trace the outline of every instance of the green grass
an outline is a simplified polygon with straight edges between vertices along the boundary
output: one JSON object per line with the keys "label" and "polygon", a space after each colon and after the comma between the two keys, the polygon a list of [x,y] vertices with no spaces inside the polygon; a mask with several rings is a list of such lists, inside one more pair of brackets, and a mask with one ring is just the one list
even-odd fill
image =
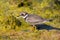
{"label": "green grass", "polygon": [[[28,24],[30,24],[25,22],[25,20],[23,18],[19,18],[17,19],[17,16],[19,16],[20,12],[26,11],[27,13],[29,13],[29,14],[35,14],[47,19],[53,19],[53,21],[45,23],[46,25],[49,25],[56,28],[60,28],[60,6],[54,3],[55,0],[41,0],[40,2],[39,0],[32,0],[30,2],[32,2],[29,6],[27,5],[29,3],[29,0],[27,1],[26,0],[22,2],[24,3],[24,6],[20,7],[17,6],[21,3],[21,0],[0,0],[0,40],[60,40],[60,31],[59,30],[54,30],[54,29],[53,30],[50,30],[49,31],[45,29],[42,29],[42,30],[38,30]],[[20,23],[21,22],[21,23]],[[21,25],[20,25],[21,24]]]}

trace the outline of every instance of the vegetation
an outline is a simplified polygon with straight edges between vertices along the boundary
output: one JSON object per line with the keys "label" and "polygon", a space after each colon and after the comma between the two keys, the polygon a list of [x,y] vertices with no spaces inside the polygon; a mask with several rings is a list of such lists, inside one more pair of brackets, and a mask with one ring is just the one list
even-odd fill
{"label": "vegetation", "polygon": [[[0,40],[60,40],[60,30],[50,29],[51,30],[42,29],[40,30],[36,29],[28,24],[28,22],[27,24],[23,18],[16,18],[19,16],[20,12],[23,12],[24,11],[31,14],[35,14],[47,19],[53,19],[53,21],[45,23],[45,24],[55,28],[60,28],[60,0],[0,0]],[[44,27],[44,26],[43,25],[43,27]]]}

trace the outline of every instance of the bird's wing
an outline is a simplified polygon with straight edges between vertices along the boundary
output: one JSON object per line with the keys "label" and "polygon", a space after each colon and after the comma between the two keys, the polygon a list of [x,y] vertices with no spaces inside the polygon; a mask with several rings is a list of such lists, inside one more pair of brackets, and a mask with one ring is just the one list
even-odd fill
{"label": "bird's wing", "polygon": [[36,23],[37,22],[41,22],[45,20],[39,16],[35,15],[30,15],[27,19],[28,22],[32,22]]}

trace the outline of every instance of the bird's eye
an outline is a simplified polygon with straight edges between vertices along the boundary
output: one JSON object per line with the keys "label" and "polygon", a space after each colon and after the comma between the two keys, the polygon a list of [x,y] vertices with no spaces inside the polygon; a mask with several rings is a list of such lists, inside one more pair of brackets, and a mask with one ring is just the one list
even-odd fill
{"label": "bird's eye", "polygon": [[21,16],[25,16],[25,14],[21,14]]}
{"label": "bird's eye", "polygon": [[24,12],[20,14],[22,15],[20,16],[24,16],[28,14]]}

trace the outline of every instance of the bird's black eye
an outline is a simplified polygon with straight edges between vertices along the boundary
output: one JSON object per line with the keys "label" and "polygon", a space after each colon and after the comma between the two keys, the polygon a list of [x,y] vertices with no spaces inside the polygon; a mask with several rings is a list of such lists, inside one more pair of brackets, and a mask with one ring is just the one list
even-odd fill
{"label": "bird's black eye", "polygon": [[29,13],[24,12],[19,15],[24,16],[28,14]]}
{"label": "bird's black eye", "polygon": [[21,16],[24,16],[24,14],[21,14]]}

